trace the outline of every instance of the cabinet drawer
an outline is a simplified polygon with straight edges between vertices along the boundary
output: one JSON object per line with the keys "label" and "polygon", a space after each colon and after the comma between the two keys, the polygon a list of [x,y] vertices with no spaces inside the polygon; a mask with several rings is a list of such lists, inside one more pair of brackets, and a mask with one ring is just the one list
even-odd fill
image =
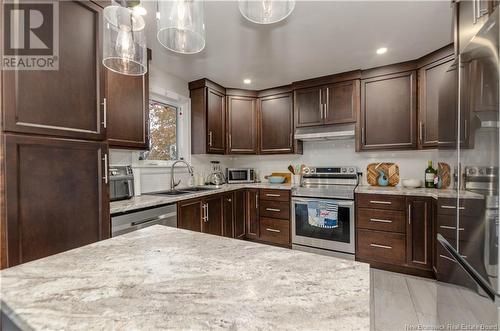
{"label": "cabinet drawer", "polygon": [[405,200],[404,196],[389,195],[377,194],[356,194],[356,202],[358,207],[373,208],[379,209],[394,210],[398,210],[405,211]]}
{"label": "cabinet drawer", "polygon": [[262,200],[279,201],[288,202],[290,199],[290,191],[286,190],[265,189],[261,189],[260,192],[260,199]]}
{"label": "cabinet drawer", "polygon": [[383,210],[372,209],[358,208],[357,217],[357,227],[367,229],[384,231],[405,233],[405,213],[401,211],[397,211]]}
{"label": "cabinet drawer", "polygon": [[357,231],[357,240],[358,244],[356,256],[362,259],[393,264],[404,264],[406,259],[405,240],[405,235],[403,234],[387,232],[374,231],[359,229]]}
{"label": "cabinet drawer", "polygon": [[[459,208],[460,215],[467,216],[476,216],[482,214],[484,209],[484,201],[481,199],[460,199]],[[451,198],[438,198],[438,208],[437,213],[441,215],[456,215],[456,211],[457,199]]]}
{"label": "cabinet drawer", "polygon": [[284,202],[268,201],[264,200],[260,202],[260,215],[264,217],[276,218],[289,220],[290,216],[290,205],[288,202]]}
{"label": "cabinet drawer", "polygon": [[290,244],[289,226],[289,222],[285,220],[273,219],[261,217],[260,220],[260,240],[266,241],[278,244]]}

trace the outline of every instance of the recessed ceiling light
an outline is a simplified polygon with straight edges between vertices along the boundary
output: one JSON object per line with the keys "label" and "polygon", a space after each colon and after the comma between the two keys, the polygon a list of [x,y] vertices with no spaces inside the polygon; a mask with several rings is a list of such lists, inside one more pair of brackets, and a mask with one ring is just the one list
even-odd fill
{"label": "recessed ceiling light", "polygon": [[244,84],[251,84],[251,79],[245,79],[243,80]]}
{"label": "recessed ceiling light", "polygon": [[387,52],[387,48],[385,47],[383,47],[378,49],[377,48],[376,53],[380,55],[385,53]]}

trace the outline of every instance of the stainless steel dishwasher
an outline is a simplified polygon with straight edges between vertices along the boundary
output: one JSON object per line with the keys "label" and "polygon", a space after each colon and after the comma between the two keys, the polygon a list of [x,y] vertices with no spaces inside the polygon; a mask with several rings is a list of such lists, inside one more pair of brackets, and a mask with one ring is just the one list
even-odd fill
{"label": "stainless steel dishwasher", "polygon": [[112,233],[112,237],[115,237],[119,235],[157,224],[172,227],[177,227],[177,205],[175,204],[168,205],[135,211],[128,213],[121,214],[111,217]]}

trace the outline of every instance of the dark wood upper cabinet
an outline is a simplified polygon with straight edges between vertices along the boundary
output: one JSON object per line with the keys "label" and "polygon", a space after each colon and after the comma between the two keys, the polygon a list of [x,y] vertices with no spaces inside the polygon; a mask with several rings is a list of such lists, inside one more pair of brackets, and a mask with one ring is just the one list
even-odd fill
{"label": "dark wood upper cabinet", "polygon": [[259,121],[260,143],[260,154],[267,154],[293,153],[294,149],[293,134],[293,100],[292,93],[281,94],[263,97],[259,99]]}
{"label": "dark wood upper cabinet", "polygon": [[191,102],[191,131],[192,137],[191,141],[193,154],[225,154],[226,148],[226,122],[225,117],[226,113],[225,94],[225,88],[207,79],[201,79],[189,83]]}
{"label": "dark wood upper cabinet", "polygon": [[5,152],[8,156],[5,160],[6,210],[7,266],[12,266],[89,244],[110,237],[110,226],[108,186],[105,181],[105,156],[107,152],[107,144],[99,142],[9,134],[5,134]]}
{"label": "dark wood upper cabinet", "polygon": [[420,149],[429,148],[437,148],[439,139],[439,120],[438,116],[439,110],[439,92],[444,80],[446,73],[454,59],[453,55],[425,65],[419,69],[418,74],[419,91],[418,122],[418,145]]}
{"label": "dark wood upper cabinet", "polygon": [[489,14],[493,12],[494,8],[493,3],[496,1],[482,0],[464,0],[460,1],[454,1],[455,5],[456,24],[455,28],[456,30],[456,40],[458,43],[458,50],[461,52],[481,28],[487,20]]}
{"label": "dark wood upper cabinet", "polygon": [[229,96],[227,97],[228,149],[228,154],[258,154],[258,134],[257,111],[257,97],[235,96]]}
{"label": "dark wood upper cabinet", "polygon": [[203,204],[201,199],[193,199],[191,200],[181,201],[177,203],[178,223],[178,227],[184,229],[194,231],[201,232],[202,212],[203,214],[202,206]]}
{"label": "dark wood upper cabinet", "polygon": [[432,270],[432,254],[432,225],[433,221],[432,198],[416,197],[407,197],[407,241],[407,263],[409,266],[423,269]]}
{"label": "dark wood upper cabinet", "polygon": [[323,125],[323,114],[322,91],[321,87],[314,87],[310,88],[295,90],[294,95],[295,121],[295,127],[301,127],[314,126]]}
{"label": "dark wood upper cabinet", "polygon": [[4,130],[11,132],[27,133],[97,140],[105,140],[106,132],[103,113],[104,89],[104,76],[101,62],[102,8],[91,2],[85,1],[59,1],[59,70],[49,70],[3,71],[3,84]]}
{"label": "dark wood upper cabinet", "polygon": [[259,226],[260,228],[259,219],[259,189],[247,189],[246,192],[246,237],[250,239],[259,239]]}
{"label": "dark wood upper cabinet", "polygon": [[222,236],[223,232],[223,206],[224,194],[209,196],[203,199],[203,203],[205,207],[205,218],[202,222],[202,232],[211,234],[216,235]]}
{"label": "dark wood upper cabinet", "polygon": [[148,125],[149,119],[149,89],[148,84],[149,74],[142,76],[129,76],[117,73],[107,70],[106,75],[106,98],[107,120],[107,134],[108,142],[110,147],[139,149],[149,149],[148,133],[149,129]]}
{"label": "dark wood upper cabinet", "polygon": [[[371,150],[412,149],[417,148],[416,126],[417,82],[417,74],[416,70],[395,73],[378,76],[378,72],[383,73],[386,68],[373,69],[375,76],[361,80],[361,100],[360,137],[357,146],[360,151]],[[395,64],[396,69],[400,66]],[[405,68],[406,64],[400,67]]]}
{"label": "dark wood upper cabinet", "polygon": [[207,131],[208,136],[207,153],[212,153],[223,154],[225,151],[225,95],[213,89],[207,88]]}
{"label": "dark wood upper cabinet", "polygon": [[359,102],[360,80],[353,80],[355,81],[350,81],[333,84],[326,87],[323,90],[324,99],[326,103],[325,109],[324,122],[326,124],[331,124],[352,123],[356,122],[359,108]]}

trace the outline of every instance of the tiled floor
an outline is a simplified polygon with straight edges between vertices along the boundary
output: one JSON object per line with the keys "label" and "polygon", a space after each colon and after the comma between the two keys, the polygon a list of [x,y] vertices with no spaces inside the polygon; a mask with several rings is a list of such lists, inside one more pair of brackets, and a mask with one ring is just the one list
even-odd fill
{"label": "tiled floor", "polygon": [[[490,301],[462,288],[428,279],[384,271],[376,269],[371,269],[371,329],[375,331],[383,331],[418,330],[419,325],[425,330],[438,329],[450,322],[470,324],[495,324],[499,321],[491,319],[497,316],[496,309]],[[439,326],[433,329],[432,326]]]}

